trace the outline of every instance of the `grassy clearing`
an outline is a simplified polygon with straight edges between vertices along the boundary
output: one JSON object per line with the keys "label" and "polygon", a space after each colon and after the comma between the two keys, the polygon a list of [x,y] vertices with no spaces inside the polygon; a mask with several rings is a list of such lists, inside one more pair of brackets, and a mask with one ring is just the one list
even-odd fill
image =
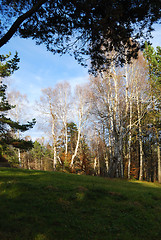
{"label": "grassy clearing", "polygon": [[154,183],[150,183],[135,181],[115,180],[105,179],[97,177],[85,176],[80,176],[72,174],[53,172],[49,172],[33,171],[16,169],[0,168],[0,239],[3,240],[81,240],[147,240],[159,240],[161,235],[161,185]]}

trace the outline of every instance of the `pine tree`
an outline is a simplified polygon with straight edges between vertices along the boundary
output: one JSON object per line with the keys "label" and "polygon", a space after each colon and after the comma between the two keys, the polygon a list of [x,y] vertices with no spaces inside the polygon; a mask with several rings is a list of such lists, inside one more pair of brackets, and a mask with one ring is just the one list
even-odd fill
{"label": "pine tree", "polygon": [[[140,1],[136,0],[114,0],[107,0],[109,1],[101,0],[98,1],[94,0],[56,0],[16,0],[12,1],[1,0],[0,15],[1,19],[0,30],[0,47],[5,44],[16,34],[24,38],[31,38],[35,40],[37,44],[45,44],[48,50],[54,53],[68,53],[73,54],[76,59],[82,64],[88,64],[89,55],[91,59],[91,66],[93,66],[93,71],[106,64],[110,64],[111,60],[108,54],[113,48],[118,54],[117,61],[123,63],[125,62],[125,56],[127,55],[128,59],[133,56],[136,56],[139,46],[135,41],[132,45],[130,39],[139,40],[142,45],[143,39],[148,38],[152,30],[152,24],[160,20],[161,17],[160,10],[161,5],[159,0],[144,0]],[[130,48],[130,51],[126,52],[126,47]],[[85,58],[88,62],[84,62]]]}
{"label": "pine tree", "polygon": [[151,46],[146,43],[145,46],[144,55],[147,61],[147,62],[149,73],[150,95],[151,107],[151,108],[149,112],[149,117],[151,125],[151,126],[154,130],[156,140],[157,144],[157,149],[158,167],[158,180],[161,184],[161,167],[160,148],[160,136],[161,125],[160,121],[161,111],[161,93],[160,95],[161,89],[161,47],[157,46],[156,50]]}
{"label": "pine tree", "polygon": [[7,99],[6,94],[7,85],[3,83],[6,77],[8,77],[16,70],[18,70],[18,64],[19,60],[17,52],[15,55],[12,59],[10,59],[11,53],[7,54],[9,55],[3,56],[5,55],[0,55],[0,144],[3,148],[9,145],[11,145],[17,148],[22,149],[28,149],[32,147],[32,141],[26,141],[22,139],[17,139],[15,136],[16,131],[20,130],[18,131],[24,132],[28,130],[33,127],[35,123],[35,119],[34,118],[31,122],[27,122],[27,124],[21,124],[18,122],[13,121],[11,118],[7,117],[8,111],[15,107],[9,103]]}

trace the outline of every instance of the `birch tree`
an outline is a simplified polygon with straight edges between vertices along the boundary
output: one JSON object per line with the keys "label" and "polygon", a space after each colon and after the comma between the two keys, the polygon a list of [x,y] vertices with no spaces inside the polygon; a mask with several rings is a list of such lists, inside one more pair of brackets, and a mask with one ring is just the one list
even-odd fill
{"label": "birch tree", "polygon": [[108,129],[108,134],[109,159],[109,164],[108,172],[109,176],[114,177],[114,176],[119,177],[123,177],[123,161],[122,157],[123,143],[123,125],[122,110],[123,104],[122,86],[121,88],[122,82],[122,78],[118,71],[113,64],[112,64],[110,69],[104,73],[100,76],[94,79],[91,79],[91,84],[93,96],[94,103],[93,108],[95,115],[98,120],[98,116],[105,124],[105,128]]}
{"label": "birch tree", "polygon": [[134,119],[133,114],[134,116],[134,95],[135,97],[134,90],[134,67],[133,60],[132,62],[128,64],[126,60],[123,72],[124,70],[125,72],[125,94],[125,100],[126,106],[125,115],[124,117],[126,121],[125,142],[125,159],[127,154],[127,175],[128,179],[130,179],[131,163],[131,148],[134,124],[133,124]]}
{"label": "birch tree", "polygon": [[70,113],[71,97],[71,87],[69,83],[67,82],[61,82],[63,83],[58,83],[55,87],[56,96],[57,96],[55,104],[56,104],[56,108],[55,110],[59,123],[62,123],[64,131],[65,143],[65,163],[67,162],[68,148],[68,140],[67,125],[70,119],[71,111]]}
{"label": "birch tree", "polygon": [[70,107],[71,95],[70,84],[66,82],[62,82],[64,83],[59,83],[53,88],[42,89],[42,95],[39,102],[38,101],[39,111],[41,114],[40,118],[45,120],[46,124],[46,130],[50,124],[51,130],[49,131],[52,136],[53,146],[54,157],[53,162],[53,168],[55,169],[57,163],[57,159],[61,164],[63,164],[61,161],[59,156],[57,152],[57,144],[58,138],[60,134],[60,131],[63,127],[64,135],[63,137],[65,141],[65,161],[67,160],[68,146],[67,125],[69,117],[69,111]]}
{"label": "birch tree", "polygon": [[81,134],[84,127],[87,122],[89,114],[90,108],[90,103],[89,99],[90,99],[88,88],[88,85],[81,86],[77,85],[75,90],[74,105],[73,110],[73,114],[75,117],[75,122],[77,126],[77,132],[78,130],[77,137],[76,146],[73,154],[71,160],[70,167],[72,168],[74,165],[74,160],[78,152],[78,148],[80,143]]}
{"label": "birch tree", "polygon": [[146,108],[148,100],[147,95],[148,88],[147,77],[147,71],[146,64],[143,58],[143,56],[140,52],[138,60],[133,60],[131,65],[133,70],[132,73],[132,83],[133,81],[132,88],[132,97],[133,99],[136,104],[137,115],[137,119],[135,123],[132,124],[132,122],[130,119],[130,129],[133,124],[133,128],[136,127],[138,128],[138,132],[139,150],[139,180],[143,180],[143,169],[144,171],[143,164],[144,164],[143,157],[144,154],[143,149],[143,144],[142,121],[147,110]]}
{"label": "birch tree", "polygon": [[[9,103],[12,103],[15,107],[9,112],[9,116],[11,116],[15,122],[19,123],[27,120],[27,110],[26,105],[30,104],[29,103],[26,95],[21,94],[19,91],[12,91],[8,93],[8,99]],[[19,147],[18,149],[18,156],[20,167],[21,165],[21,153]],[[18,129],[17,134],[17,138],[20,139],[20,132]]]}
{"label": "birch tree", "polygon": [[[49,131],[52,137],[53,147],[53,151],[54,155],[53,160],[53,169],[55,169],[56,168],[57,160],[56,143],[57,145],[57,120],[58,122],[56,111],[56,105],[57,95],[55,89],[49,88],[42,90],[42,95],[40,98],[39,102],[37,102],[38,109],[37,110],[39,111],[41,122],[44,118],[45,123],[47,123],[45,129],[44,129],[46,132],[46,127],[50,126],[50,131]],[[40,122],[39,124],[41,125]]]}

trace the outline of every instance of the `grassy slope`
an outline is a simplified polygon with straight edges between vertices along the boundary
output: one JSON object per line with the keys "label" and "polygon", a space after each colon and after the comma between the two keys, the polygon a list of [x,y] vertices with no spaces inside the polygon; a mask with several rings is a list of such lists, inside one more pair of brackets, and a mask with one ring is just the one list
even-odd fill
{"label": "grassy slope", "polygon": [[0,239],[3,240],[67,240],[88,240],[86,239],[95,240],[151,240],[159,240],[161,236],[161,185],[155,183],[151,183],[132,181],[103,179],[98,177],[81,176],[70,174],[33,171],[14,169],[10,169],[0,168]]}

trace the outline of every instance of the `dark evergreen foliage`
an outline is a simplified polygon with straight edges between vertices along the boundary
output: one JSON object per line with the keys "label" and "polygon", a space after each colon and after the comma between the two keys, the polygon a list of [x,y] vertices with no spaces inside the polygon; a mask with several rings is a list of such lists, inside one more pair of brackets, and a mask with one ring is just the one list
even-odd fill
{"label": "dark evergreen foliage", "polygon": [[30,122],[25,123],[27,124],[21,124],[18,122],[13,121],[12,119],[7,116],[8,111],[15,107],[7,102],[6,91],[7,86],[3,83],[4,78],[10,76],[14,71],[18,69],[18,65],[19,59],[17,53],[16,53],[14,57],[12,59],[8,60],[11,54],[4,56],[5,55],[0,55],[0,75],[1,79],[0,86],[0,143],[2,146],[7,145],[12,145],[15,147],[22,149],[28,149],[32,147],[32,142],[30,141],[26,141],[22,139],[18,139],[14,137],[14,133],[19,130],[19,131],[24,132],[28,130],[34,126],[35,124],[35,119],[34,119]]}
{"label": "dark evergreen foliage", "polygon": [[[94,71],[101,67],[104,68],[104,64],[110,64],[111,59],[109,55],[108,58],[106,53],[114,49],[118,54],[115,60],[118,63],[124,63],[125,59],[125,48],[129,49],[127,53],[129,59],[133,56],[137,56],[137,51],[148,36],[152,30],[152,24],[160,20],[161,14],[161,2],[157,0],[131,0],[127,1],[123,0],[60,0],[55,1],[47,0],[1,0],[0,14],[2,19],[1,22],[0,46],[4,45],[14,34],[17,34],[24,38],[31,38],[35,40],[37,44],[45,44],[48,50],[54,53],[59,53],[63,54],[67,52],[74,55],[74,56],[81,64],[86,65],[86,60],[90,57],[92,67],[92,71]],[[141,40],[140,45],[135,42]]]}

